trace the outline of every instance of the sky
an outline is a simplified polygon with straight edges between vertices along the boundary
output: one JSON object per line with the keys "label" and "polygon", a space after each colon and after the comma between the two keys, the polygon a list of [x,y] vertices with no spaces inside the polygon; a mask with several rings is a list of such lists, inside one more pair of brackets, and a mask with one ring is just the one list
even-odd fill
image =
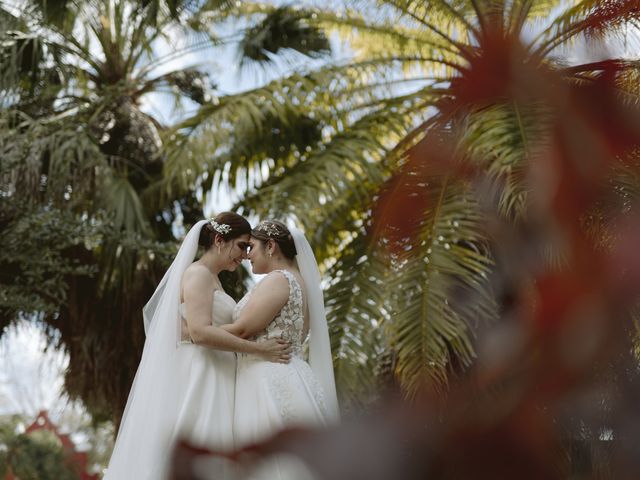
{"label": "sky", "polygon": [[[53,348],[46,350],[47,344],[46,338],[39,327],[29,322],[20,322],[9,327],[0,340],[0,413],[19,411],[35,416],[41,408],[51,409],[55,407],[61,394],[62,384],[60,374],[68,366],[68,358],[61,352]],[[38,379],[37,383],[32,382],[33,378]]]}
{"label": "sky", "polygon": [[75,443],[81,450],[87,440],[82,434],[72,434],[79,431],[81,426],[86,426],[91,421],[80,402],[71,401],[66,394],[64,388],[64,373],[69,364],[69,356],[61,350],[50,345],[41,327],[36,322],[20,321],[9,326],[0,340],[0,415],[17,414],[24,415],[28,421],[33,418],[42,410],[47,410],[53,422],[59,425],[62,433],[71,433]]}

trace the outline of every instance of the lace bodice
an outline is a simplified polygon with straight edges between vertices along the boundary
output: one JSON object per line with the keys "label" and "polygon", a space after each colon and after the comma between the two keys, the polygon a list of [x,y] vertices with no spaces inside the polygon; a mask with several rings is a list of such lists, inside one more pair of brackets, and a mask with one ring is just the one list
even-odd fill
{"label": "lace bodice", "polygon": [[[232,323],[234,310],[236,303],[231,296],[221,290],[214,290],[212,302],[213,302],[212,312],[213,312],[212,324],[221,325]],[[181,319],[181,343],[192,343],[191,339],[189,335],[188,328],[184,315],[185,304],[181,303],[179,308]]]}
{"label": "lace bodice", "polygon": [[[273,338],[277,338],[281,337],[290,342],[293,355],[302,356],[302,346],[305,340],[303,337],[304,327],[304,303],[302,289],[300,284],[295,276],[290,272],[286,270],[274,270],[283,274],[289,282],[289,297],[287,302],[278,314],[264,330],[251,339],[260,342]],[[233,319],[236,320],[239,313],[242,309],[247,304],[252,292],[252,290],[239,301],[234,311]]]}

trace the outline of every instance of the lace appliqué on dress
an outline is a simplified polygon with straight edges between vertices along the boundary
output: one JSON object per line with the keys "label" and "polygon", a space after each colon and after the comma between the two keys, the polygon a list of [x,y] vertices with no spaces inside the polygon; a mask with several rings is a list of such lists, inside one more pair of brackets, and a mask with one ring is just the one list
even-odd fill
{"label": "lace appliqu\u00e9 on dress", "polygon": [[[262,342],[274,338],[283,338],[291,343],[292,350],[292,354],[301,358],[303,350],[302,348],[304,341],[302,337],[304,327],[303,296],[302,289],[296,277],[290,272],[286,270],[274,270],[281,273],[287,278],[289,285],[289,298],[287,302],[279,313],[263,331],[255,335],[251,340]],[[250,297],[250,292],[237,304],[236,313],[242,309]]]}
{"label": "lace appliqu\u00e9 on dress", "polygon": [[[284,270],[275,270],[282,273],[287,278],[289,285],[289,299],[280,312],[263,331],[251,338],[259,343],[274,338],[283,338],[291,343],[292,351],[292,364],[286,365],[267,363],[266,368],[267,383],[271,394],[275,400],[283,420],[287,423],[305,422],[305,418],[299,418],[301,412],[299,408],[295,408],[295,399],[302,398],[312,391],[322,418],[328,418],[324,393],[309,365],[303,358],[304,305],[302,288],[297,279],[291,272]],[[252,355],[239,355],[238,369],[241,370],[248,365],[244,362],[263,361]],[[236,314],[247,304],[251,291],[236,305]],[[291,368],[295,361],[295,368]]]}

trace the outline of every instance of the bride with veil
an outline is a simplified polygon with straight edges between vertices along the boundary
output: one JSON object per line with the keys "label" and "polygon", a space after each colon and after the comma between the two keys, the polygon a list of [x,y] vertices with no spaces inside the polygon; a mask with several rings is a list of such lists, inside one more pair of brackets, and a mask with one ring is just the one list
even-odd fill
{"label": "bride with veil", "polygon": [[[298,426],[324,426],[338,421],[339,415],[329,338],[319,273],[315,257],[304,235],[299,229],[289,228],[279,221],[263,221],[252,231],[249,258],[254,274],[267,274],[237,305],[234,312],[234,323],[222,326],[225,330],[246,339],[252,339],[259,343],[281,338],[291,344],[291,360],[287,363],[270,363],[251,353],[242,353],[238,355],[234,417],[234,436],[239,447],[261,441],[283,428]],[[285,465],[276,461],[259,477],[273,480],[294,478]],[[304,358],[304,344],[308,335],[308,363]]]}

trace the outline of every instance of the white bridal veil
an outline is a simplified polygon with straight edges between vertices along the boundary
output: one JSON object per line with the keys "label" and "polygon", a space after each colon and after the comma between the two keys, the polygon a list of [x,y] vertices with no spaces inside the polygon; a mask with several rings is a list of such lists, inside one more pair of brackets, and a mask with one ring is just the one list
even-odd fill
{"label": "white bridal veil", "polygon": [[107,472],[102,480],[145,479],[159,480],[169,460],[174,439],[176,434],[175,428],[182,393],[181,382],[187,380],[180,377],[177,367],[176,354],[180,336],[180,285],[183,273],[196,257],[201,228],[208,220],[202,220],[195,224],[187,234],[175,258],[143,311],[146,339],[142,357],[128,399]]}
{"label": "white bridal veil", "polygon": [[310,318],[309,349],[309,363],[314,374],[323,388],[328,411],[333,420],[338,420],[339,413],[329,335],[324,305],[323,294],[321,286],[321,279],[314,253],[302,231],[292,226],[290,229],[297,252],[296,259],[299,271],[305,284]]}

